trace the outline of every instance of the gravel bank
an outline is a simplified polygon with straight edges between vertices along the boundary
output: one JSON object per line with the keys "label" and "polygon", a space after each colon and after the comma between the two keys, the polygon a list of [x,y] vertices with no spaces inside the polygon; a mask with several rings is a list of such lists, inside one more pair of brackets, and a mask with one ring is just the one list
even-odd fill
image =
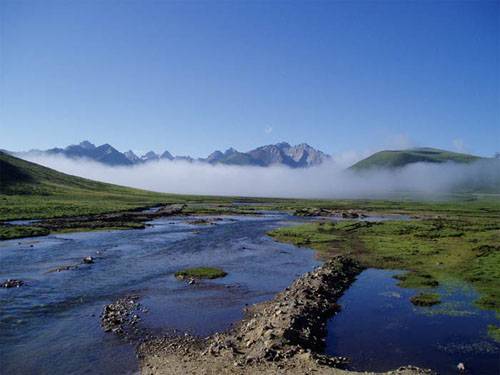
{"label": "gravel bank", "polygon": [[[245,318],[233,329],[226,333],[216,334],[204,339],[187,336],[177,337],[165,337],[145,342],[138,349],[143,374],[251,374],[255,373],[272,374],[303,374],[313,372],[319,374],[352,374],[354,373],[338,369],[349,360],[342,357],[330,357],[323,354],[327,320],[340,307],[335,303],[362,269],[358,264],[350,258],[339,256],[299,278],[271,301],[255,305],[248,310]],[[387,373],[394,374],[428,374],[432,372],[412,367],[406,367]]]}

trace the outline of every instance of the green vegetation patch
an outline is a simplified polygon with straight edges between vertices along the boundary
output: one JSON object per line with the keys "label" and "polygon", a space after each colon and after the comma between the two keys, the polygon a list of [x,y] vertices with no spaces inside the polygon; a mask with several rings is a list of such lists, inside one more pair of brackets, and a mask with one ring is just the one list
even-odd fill
{"label": "green vegetation patch", "polygon": [[489,325],[488,328],[488,335],[496,341],[500,343],[500,326],[494,325]]}
{"label": "green vegetation patch", "polygon": [[436,287],[440,284],[433,276],[427,273],[421,272],[412,271],[404,274],[400,274],[393,276],[395,279],[399,280],[398,286],[406,288],[431,288]]}
{"label": "green vegetation patch", "polygon": [[313,247],[317,250],[321,251],[330,248],[331,243],[340,239],[337,233],[335,233],[335,227],[334,223],[324,222],[322,223],[318,223],[314,225],[307,224],[290,227],[286,227],[275,230],[268,233],[271,236],[283,242],[293,243],[298,246],[304,246]]}
{"label": "green vegetation patch", "polygon": [[26,226],[0,226],[0,240],[17,239],[15,238],[31,237],[49,235],[49,230],[45,228]]}
{"label": "green vegetation patch", "polygon": [[225,271],[219,268],[211,267],[197,267],[195,268],[190,268],[176,272],[175,277],[179,279],[212,279],[225,277],[227,274]]}
{"label": "green vegetation patch", "polygon": [[438,304],[441,302],[438,294],[434,293],[420,293],[410,298],[411,303],[417,306],[430,306]]}
{"label": "green vegetation patch", "polygon": [[400,286],[410,288],[426,288],[431,289],[446,281],[469,282],[480,295],[476,303],[481,308],[500,311],[500,213],[496,210],[477,209],[470,213],[458,215],[450,213],[436,217],[419,220],[401,221],[389,221],[378,223],[370,223],[355,221],[345,221],[336,223],[314,223],[278,229],[268,234],[278,240],[312,248],[318,251],[322,257],[343,254],[354,256],[364,267],[407,270],[405,274],[395,276]]}

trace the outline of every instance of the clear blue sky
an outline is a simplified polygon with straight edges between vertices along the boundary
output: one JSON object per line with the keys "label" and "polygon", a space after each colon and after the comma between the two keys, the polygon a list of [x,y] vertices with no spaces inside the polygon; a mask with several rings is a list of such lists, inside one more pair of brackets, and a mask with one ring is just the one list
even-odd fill
{"label": "clear blue sky", "polygon": [[167,149],[176,154],[206,155],[214,149],[225,149],[232,146],[242,150],[283,140],[293,143],[306,142],[330,153],[412,145],[468,150],[485,156],[500,150],[500,2],[289,2],[262,2],[44,1],[4,1],[0,2],[0,131],[0,148],[16,150],[62,146],[88,139],[96,143],[108,142],[121,150]]}

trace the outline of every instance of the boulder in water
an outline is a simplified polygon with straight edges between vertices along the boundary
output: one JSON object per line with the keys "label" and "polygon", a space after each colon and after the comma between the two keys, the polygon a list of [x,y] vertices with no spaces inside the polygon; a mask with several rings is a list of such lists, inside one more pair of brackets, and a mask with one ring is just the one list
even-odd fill
{"label": "boulder in water", "polygon": [[7,280],[1,283],[0,286],[4,288],[17,288],[23,285],[24,285],[24,281],[15,279],[7,279]]}

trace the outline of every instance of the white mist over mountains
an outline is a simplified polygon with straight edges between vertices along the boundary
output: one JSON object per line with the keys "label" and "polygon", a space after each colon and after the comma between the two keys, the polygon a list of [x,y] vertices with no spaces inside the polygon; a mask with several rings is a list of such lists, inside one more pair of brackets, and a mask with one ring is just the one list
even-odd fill
{"label": "white mist over mountains", "polygon": [[68,174],[111,183],[160,192],[184,194],[298,198],[360,198],[383,197],[401,193],[426,194],[439,194],[465,190],[500,191],[500,159],[483,160],[468,164],[442,163],[414,163],[400,169],[390,170],[371,170],[360,173],[344,169],[333,161],[325,162],[320,165],[308,168],[291,168],[284,166],[271,166],[267,167],[226,165],[195,162],[162,160],[130,166],[108,166],[94,161],[83,159],[75,159],[54,155],[26,154],[22,158]]}

